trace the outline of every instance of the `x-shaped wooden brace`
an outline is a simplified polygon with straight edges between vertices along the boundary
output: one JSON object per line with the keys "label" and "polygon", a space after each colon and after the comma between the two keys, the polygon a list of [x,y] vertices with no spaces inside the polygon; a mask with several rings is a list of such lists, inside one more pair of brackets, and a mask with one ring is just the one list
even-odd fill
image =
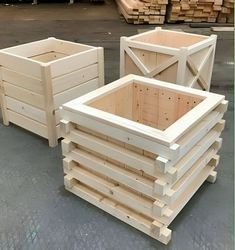
{"label": "x-shaped wooden brace", "polygon": [[196,82],[200,85],[203,90],[207,90],[208,88],[208,84],[201,75],[201,72],[204,66],[208,60],[215,46],[211,45],[204,58],[198,68],[195,65],[190,57],[187,58],[187,65],[191,73],[193,74],[194,78],[192,82],[190,83],[189,87],[193,87]]}
{"label": "x-shaped wooden brace", "polygon": [[158,66],[154,69],[151,71],[149,71],[146,67],[141,61],[128,46],[125,49],[126,52],[139,69],[144,75],[145,76],[149,77],[153,77],[157,75],[168,68],[172,65],[176,63],[178,61],[178,57],[177,56],[173,56],[169,59],[165,61],[165,62]]}

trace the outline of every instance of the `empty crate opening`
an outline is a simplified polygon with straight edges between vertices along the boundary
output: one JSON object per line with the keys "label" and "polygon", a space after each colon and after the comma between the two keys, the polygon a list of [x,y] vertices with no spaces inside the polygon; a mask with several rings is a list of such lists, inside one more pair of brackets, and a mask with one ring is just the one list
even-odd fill
{"label": "empty crate opening", "polygon": [[187,47],[195,44],[204,40],[208,39],[209,38],[205,36],[188,34],[183,32],[182,33],[178,32],[158,31],[157,30],[151,33],[142,35],[132,40],[136,41],[148,43],[162,46],[176,48]]}
{"label": "empty crate opening", "polygon": [[175,122],[185,114],[191,110],[201,102],[204,99],[201,97],[178,93],[161,88],[146,85],[137,83],[132,83],[100,98],[99,98],[94,101],[89,103],[88,105],[95,108],[121,117],[146,125],[160,130],[164,130]]}
{"label": "empty crate opening", "polygon": [[90,46],[79,44],[74,43],[61,40],[53,39],[45,39],[47,40],[43,40],[36,42],[21,45],[7,49],[4,50],[5,52],[13,54],[19,56],[32,59],[39,62],[47,63],[75,54],[85,51],[89,50],[92,48]]}

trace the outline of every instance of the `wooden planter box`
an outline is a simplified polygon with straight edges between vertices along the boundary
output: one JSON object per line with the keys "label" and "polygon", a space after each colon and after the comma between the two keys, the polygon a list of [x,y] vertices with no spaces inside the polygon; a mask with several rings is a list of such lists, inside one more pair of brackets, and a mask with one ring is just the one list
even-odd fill
{"label": "wooden planter box", "polygon": [[219,158],[217,154],[222,142],[220,135],[224,127],[223,115],[227,108],[227,101],[224,100],[224,96],[172,84],[134,75],[130,75],[65,104],[61,108],[61,118],[62,136],[66,139],[62,140],[62,149],[64,157],[65,188],[91,203],[152,237],[166,244],[168,243],[171,237],[171,230],[167,228],[180,211],[206,179],[213,183],[217,177],[214,169],[218,163]]}
{"label": "wooden planter box", "polygon": [[217,35],[206,36],[166,30],[157,27],[156,29],[137,35],[130,37],[121,37],[120,62],[120,77],[130,74],[142,75],[160,80],[169,82],[198,89],[209,90],[212,74]]}
{"label": "wooden planter box", "polygon": [[1,88],[0,97],[4,124],[7,125],[11,122],[43,137],[48,138],[50,147],[56,146],[60,137],[59,124],[59,106],[66,102],[97,88],[104,84],[104,67],[103,48],[98,48],[86,45],[60,40],[52,38],[4,49],[0,51],[0,86]]}

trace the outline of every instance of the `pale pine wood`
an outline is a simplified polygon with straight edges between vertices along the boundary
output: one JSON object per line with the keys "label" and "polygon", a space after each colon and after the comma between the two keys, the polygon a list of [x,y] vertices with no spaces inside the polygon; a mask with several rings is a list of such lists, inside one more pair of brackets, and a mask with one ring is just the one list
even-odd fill
{"label": "pale pine wood", "polygon": [[[54,147],[58,144],[57,139],[60,138],[59,123],[59,108],[63,103],[71,100],[104,85],[104,63],[103,48],[90,46],[61,40],[51,37],[51,38],[12,47],[0,50],[0,100],[3,119],[3,123],[7,126],[11,122],[23,127],[23,128],[47,138],[49,142],[49,146]],[[45,126],[48,131],[45,133]]]}
{"label": "pale pine wood", "polygon": [[120,55],[120,77],[124,76],[128,74],[134,74],[141,75],[185,86],[202,89],[208,91],[210,87],[211,78],[214,60],[216,41],[216,35],[205,36],[175,31],[164,30],[160,28],[156,28],[155,30],[148,31],[134,36],[121,38]]}
{"label": "pale pine wood", "polygon": [[[74,193],[80,197],[123,220],[120,214],[120,207],[125,207],[125,211],[132,211],[134,215],[141,214],[132,225],[150,236],[168,232],[167,243],[171,237],[167,228],[203,183],[206,179],[212,182],[217,178],[214,170],[218,163],[218,158],[217,154],[222,144],[221,133],[224,128],[225,122],[222,118],[227,108],[227,103],[222,96],[212,93],[159,81],[135,75],[129,75],[67,103],[60,108],[61,119],[61,135],[65,138],[62,142],[62,152],[65,157],[63,161],[66,189]],[[147,219],[150,230],[143,229],[144,222],[143,218]],[[159,241],[164,242],[161,237],[153,237]],[[129,218],[124,221],[130,225]],[[97,197],[98,201],[94,201],[93,197]]]}

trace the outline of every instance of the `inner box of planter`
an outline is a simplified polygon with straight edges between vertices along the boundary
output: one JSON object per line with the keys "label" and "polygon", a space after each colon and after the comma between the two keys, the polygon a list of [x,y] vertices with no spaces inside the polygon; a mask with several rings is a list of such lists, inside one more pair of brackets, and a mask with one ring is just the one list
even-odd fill
{"label": "inner box of planter", "polygon": [[167,128],[189,111],[199,104],[204,98],[202,97],[190,94],[185,94],[174,92],[165,88],[161,88],[158,86],[153,87],[142,83],[133,82],[120,88],[114,92],[109,93],[100,97],[96,98],[96,100],[89,103],[88,105],[92,107],[118,116],[161,130],[165,130]]}

